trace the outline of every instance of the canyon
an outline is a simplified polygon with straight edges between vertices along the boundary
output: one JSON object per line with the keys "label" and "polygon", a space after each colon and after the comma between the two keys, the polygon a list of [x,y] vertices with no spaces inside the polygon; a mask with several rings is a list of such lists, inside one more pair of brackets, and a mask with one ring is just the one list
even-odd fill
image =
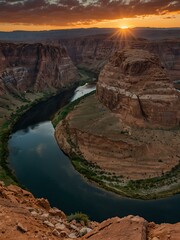
{"label": "canyon", "polygon": [[179,144],[180,134],[179,130],[180,118],[180,94],[174,87],[169,78],[166,71],[161,65],[159,59],[155,55],[143,50],[128,49],[116,53],[104,67],[99,76],[96,95],[89,96],[76,105],[72,111],[64,118],[60,122],[56,127],[56,138],[61,148],[70,156],[75,167],[84,175],[105,188],[127,196],[146,199],[147,198],[156,198],[179,192]]}
{"label": "canyon", "polygon": [[154,39],[152,38],[148,39],[144,38],[147,36],[142,33],[140,36],[129,29],[126,33],[120,30],[118,30],[114,33],[108,34],[101,34],[94,36],[82,37],[70,39],[60,39],[58,42],[65,46],[69,55],[75,64],[86,68],[99,73],[100,71],[108,61],[111,56],[117,51],[127,48],[141,49],[149,51],[154,54],[158,55],[163,66],[167,69],[169,77],[172,81],[180,79],[180,41],[178,37],[171,39],[170,35],[166,36],[166,39],[156,39],[154,34]]}
{"label": "canyon", "polygon": [[[180,95],[171,82],[180,79],[180,40],[177,38],[162,40],[160,36],[155,37],[151,35],[150,40],[133,36],[126,36],[118,31],[113,36],[111,31],[107,30],[103,34],[85,35],[73,38],[57,37],[53,40],[47,40],[43,43],[16,43],[0,42],[0,124],[5,122],[13,111],[24,105],[26,100],[30,102],[42,97],[40,93],[49,92],[53,93],[70,86],[78,81],[78,72],[76,67],[100,73],[97,85],[97,93],[82,100],[56,127],[56,138],[60,146],[71,158],[76,169],[88,178],[108,190],[130,197],[146,199],[157,198],[179,193],[179,153],[180,135],[179,129],[180,119]],[[116,240],[121,239],[163,240],[168,239],[176,240],[180,237],[179,224],[157,224],[149,222],[138,216],[129,216],[122,218],[115,217],[100,223],[89,221],[87,226],[82,222],[68,221],[66,216],[60,209],[52,208],[46,199],[37,199],[29,192],[14,185],[6,186],[1,181],[0,186],[0,236],[1,240],[12,239],[73,239],[77,238],[82,240],[89,239],[95,240],[106,239]],[[130,47],[131,50],[119,51]],[[43,42],[41,36],[38,40]]]}

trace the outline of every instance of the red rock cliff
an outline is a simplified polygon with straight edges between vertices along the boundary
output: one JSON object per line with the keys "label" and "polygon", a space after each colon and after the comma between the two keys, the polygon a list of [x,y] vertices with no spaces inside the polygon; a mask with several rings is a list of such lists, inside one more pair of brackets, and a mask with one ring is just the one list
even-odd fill
{"label": "red rock cliff", "polygon": [[72,83],[77,80],[77,71],[66,51],[63,47],[59,47],[55,46],[39,44],[22,44],[4,43],[0,43],[0,92],[9,91],[14,93],[15,91],[21,92],[29,90],[36,91],[40,91],[44,90],[48,88],[53,88],[58,89],[62,87]]}
{"label": "red rock cliff", "polygon": [[121,118],[130,123],[139,125],[150,124],[167,127],[172,127],[179,126],[180,122],[180,95],[167,76],[167,72],[162,67],[158,57],[144,50],[127,49],[116,53],[110,60],[109,62],[100,73],[99,80],[97,86],[97,95],[99,100],[112,111],[121,114]]}
{"label": "red rock cliff", "polygon": [[91,70],[99,72],[102,68],[107,62],[110,56],[112,56],[115,52],[123,49],[128,46],[131,48],[142,49],[147,50],[159,56],[161,62],[168,72],[168,74],[172,80],[180,80],[180,40],[176,39],[166,40],[168,39],[163,39],[154,41],[150,40],[142,39],[136,39],[131,35],[134,33],[130,33],[130,36],[125,38],[122,37],[121,33],[117,33],[117,34],[113,36],[108,34],[93,36],[83,37],[74,39],[62,40],[61,41],[67,49],[68,53],[73,61],[77,64],[79,64]]}

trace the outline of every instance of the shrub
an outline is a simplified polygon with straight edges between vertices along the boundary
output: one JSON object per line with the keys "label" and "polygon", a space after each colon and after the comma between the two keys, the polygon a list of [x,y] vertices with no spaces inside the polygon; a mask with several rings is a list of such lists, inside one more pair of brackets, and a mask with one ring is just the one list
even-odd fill
{"label": "shrub", "polygon": [[70,223],[72,220],[76,220],[78,222],[84,222],[85,225],[87,225],[89,221],[89,217],[85,214],[81,212],[77,212],[73,214],[72,214],[67,217],[67,219]]}

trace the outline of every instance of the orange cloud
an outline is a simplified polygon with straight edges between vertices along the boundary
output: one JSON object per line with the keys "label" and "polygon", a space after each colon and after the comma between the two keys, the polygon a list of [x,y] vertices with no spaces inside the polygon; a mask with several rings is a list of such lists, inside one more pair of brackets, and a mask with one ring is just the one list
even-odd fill
{"label": "orange cloud", "polygon": [[18,0],[20,1],[12,0],[0,0],[0,23],[21,24],[27,25],[31,24],[36,25],[48,25],[62,27],[87,25],[92,25],[107,20],[111,21],[112,20],[127,18],[136,18],[137,16],[141,16],[156,15],[154,16],[166,15],[172,13],[180,13],[180,1],[172,0],[118,0],[120,1],[112,0],[44,0]]}

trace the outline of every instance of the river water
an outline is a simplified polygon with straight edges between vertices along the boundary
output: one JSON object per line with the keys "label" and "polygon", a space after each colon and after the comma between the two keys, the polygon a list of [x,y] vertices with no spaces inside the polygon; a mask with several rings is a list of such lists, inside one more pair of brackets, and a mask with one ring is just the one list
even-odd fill
{"label": "river water", "polygon": [[[73,167],[69,159],[59,148],[54,137],[54,129],[50,120],[49,120],[53,114],[58,108],[63,106],[68,100],[67,95],[61,94],[45,102],[39,104],[25,114],[15,127],[15,131],[11,136],[9,143],[9,165],[13,170],[19,182],[31,191],[37,197],[43,197],[48,199],[52,206],[58,207],[67,214],[73,213],[79,211],[86,213],[92,220],[101,221],[109,217],[118,216],[122,217],[130,214],[135,215],[139,215],[145,218],[149,221],[153,221],[157,223],[164,222],[168,222],[172,223],[180,221],[180,195],[177,195],[163,199],[146,201],[142,200],[135,200],[122,197],[98,188],[85,180]],[[94,90],[93,86],[87,85],[77,88],[71,100],[74,100],[84,94]],[[64,100],[66,95],[66,101]]]}

